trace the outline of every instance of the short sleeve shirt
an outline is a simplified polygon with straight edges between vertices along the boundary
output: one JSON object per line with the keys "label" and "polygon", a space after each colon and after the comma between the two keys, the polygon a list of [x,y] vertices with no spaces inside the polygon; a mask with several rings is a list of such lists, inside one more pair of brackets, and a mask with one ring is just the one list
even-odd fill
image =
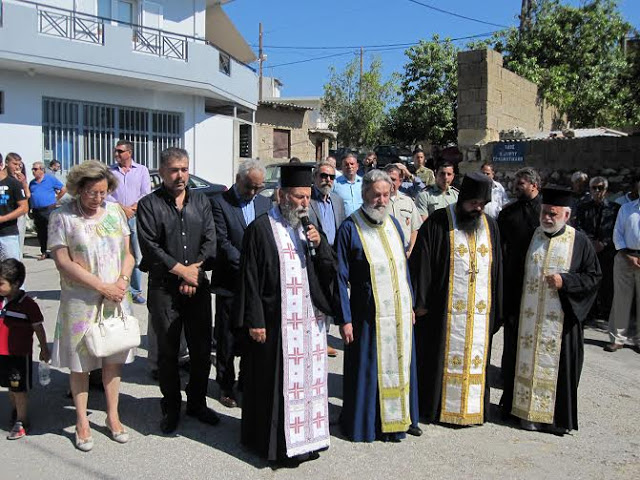
{"label": "short sleeve shirt", "polygon": [[[0,181],[0,216],[6,215],[12,212],[18,208],[18,202],[22,200],[26,200],[26,196],[22,185],[18,180],[8,175],[6,178]],[[17,218],[9,221],[0,223],[0,236],[18,235]]]}
{"label": "short sleeve shirt", "polygon": [[435,176],[433,171],[425,166],[420,166],[422,167],[417,168],[415,174],[417,176],[422,180],[427,187],[435,184]]}
{"label": "short sleeve shirt", "polygon": [[399,193],[390,199],[392,216],[393,215],[400,225],[404,236],[404,245],[406,249],[410,242],[410,237],[411,233],[418,230],[422,223],[420,215],[417,208],[411,198],[401,193]]}
{"label": "short sleeve shirt", "polygon": [[37,303],[24,292],[20,291],[16,298],[7,303],[5,299],[2,300],[2,308],[0,311],[0,355],[9,355],[30,356],[32,353],[32,340],[35,326],[43,323],[43,316]]}
{"label": "short sleeve shirt", "polygon": [[416,205],[421,216],[428,217],[435,211],[457,202],[458,196],[458,190],[452,187],[443,192],[437,185],[433,185],[418,195],[416,199]]}
{"label": "short sleeve shirt", "polygon": [[48,207],[56,203],[56,191],[62,190],[63,186],[62,182],[57,178],[46,173],[40,182],[38,182],[34,179],[28,184],[31,192],[30,205],[33,209]]}

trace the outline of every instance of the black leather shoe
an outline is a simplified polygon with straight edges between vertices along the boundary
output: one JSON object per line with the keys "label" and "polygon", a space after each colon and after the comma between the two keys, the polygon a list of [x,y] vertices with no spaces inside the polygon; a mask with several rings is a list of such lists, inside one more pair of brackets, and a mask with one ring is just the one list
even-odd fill
{"label": "black leather shoe", "polygon": [[418,426],[410,426],[408,430],[407,429],[407,434],[418,437],[422,436],[423,432],[423,430]]}
{"label": "black leather shoe", "polygon": [[187,407],[186,414],[195,418],[201,422],[210,425],[215,426],[220,422],[220,418],[214,410],[207,407],[193,408]]}
{"label": "black leather shoe", "polygon": [[162,433],[166,434],[170,434],[176,431],[179,421],[180,416],[178,412],[170,411],[164,413],[160,426]]}

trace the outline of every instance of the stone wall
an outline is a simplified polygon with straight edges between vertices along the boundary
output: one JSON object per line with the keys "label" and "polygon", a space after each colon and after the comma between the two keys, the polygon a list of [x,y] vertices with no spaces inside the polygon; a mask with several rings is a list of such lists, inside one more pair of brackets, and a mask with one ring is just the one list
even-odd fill
{"label": "stone wall", "polygon": [[502,55],[492,50],[484,49],[458,53],[458,100],[457,115],[459,148],[464,152],[467,147],[499,140],[499,131],[521,126],[527,133],[556,129],[561,120],[556,109],[542,101],[538,93],[537,85],[504,68]]}
{"label": "stone wall", "polygon": [[304,161],[315,161],[315,146],[309,135],[309,110],[281,106],[259,105],[256,114],[258,157],[267,164],[289,160],[287,159],[273,157],[274,129],[290,130],[290,157],[297,157]]}
{"label": "stone wall", "polygon": [[[571,174],[579,170],[588,174],[590,178],[594,176],[603,176],[609,180],[609,192],[613,197],[630,190],[632,176],[640,174],[640,136],[629,136],[627,137],[595,137],[568,139],[553,139],[529,141],[523,141],[524,149],[524,162],[504,163],[495,163],[496,179],[502,183],[508,191],[512,191],[514,175],[515,171],[525,166],[533,167],[541,174],[543,185],[549,183],[569,186]],[[492,160],[493,147],[500,142],[491,142],[476,148],[474,161],[465,161],[460,164],[461,174],[479,169],[483,162]]]}

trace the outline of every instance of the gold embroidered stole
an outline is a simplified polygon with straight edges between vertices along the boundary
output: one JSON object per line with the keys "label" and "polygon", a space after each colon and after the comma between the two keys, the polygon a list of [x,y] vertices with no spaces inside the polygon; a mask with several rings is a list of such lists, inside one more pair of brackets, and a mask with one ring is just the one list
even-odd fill
{"label": "gold embroidered stole", "polygon": [[360,209],[352,215],[369,265],[375,308],[378,386],[382,433],[405,432],[411,424],[410,409],[410,371],[412,348],[412,295],[407,279],[407,262],[403,243],[393,222],[388,216],[382,225],[374,225],[366,219]]}
{"label": "gold embroidered stole", "polygon": [[481,424],[484,420],[485,373],[488,355],[491,299],[492,246],[490,232],[486,216],[482,215],[478,230],[470,234],[458,229],[454,205],[447,207],[450,230],[450,263],[447,314],[447,324],[440,421],[446,423],[462,425]]}
{"label": "gold embroidered stole", "polygon": [[564,315],[557,289],[548,287],[545,279],[546,275],[569,272],[571,263],[576,230],[568,225],[563,234],[549,239],[540,227],[535,232],[528,250],[525,268],[525,273],[519,321],[517,357],[512,409],[512,414],[525,420],[542,423],[553,424]]}

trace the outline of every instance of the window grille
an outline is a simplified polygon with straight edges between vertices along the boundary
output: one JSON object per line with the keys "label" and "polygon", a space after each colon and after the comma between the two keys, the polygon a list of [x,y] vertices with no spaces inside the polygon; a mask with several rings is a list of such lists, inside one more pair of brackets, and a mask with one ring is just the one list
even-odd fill
{"label": "window grille", "polygon": [[52,158],[59,160],[65,170],[87,159],[94,159],[110,164],[114,162],[113,153],[116,142],[120,139],[127,139],[134,144],[134,160],[151,168],[158,168],[161,150],[169,146],[182,147],[183,138],[182,115],[178,113],[162,112],[118,106],[44,98],[43,103],[43,120],[42,125],[44,150],[50,152]]}

